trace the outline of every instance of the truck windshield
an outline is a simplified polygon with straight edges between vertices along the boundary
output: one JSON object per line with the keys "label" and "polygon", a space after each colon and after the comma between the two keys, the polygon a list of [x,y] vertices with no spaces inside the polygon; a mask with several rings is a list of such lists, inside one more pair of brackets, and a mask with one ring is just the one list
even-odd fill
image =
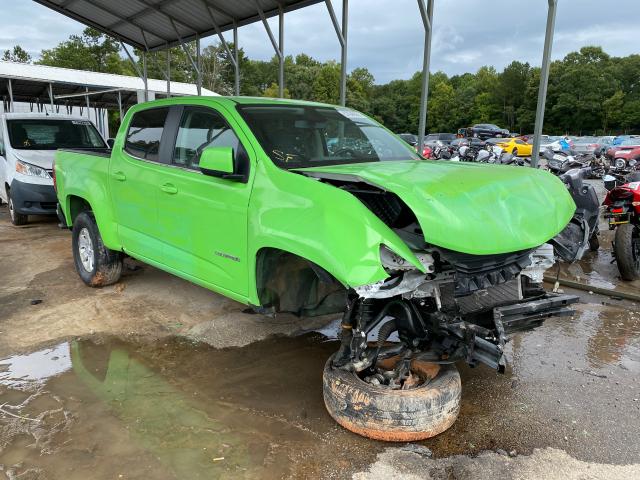
{"label": "truck windshield", "polygon": [[361,113],[347,108],[294,105],[238,105],[238,110],[251,129],[264,150],[276,165],[286,169],[330,165],[368,162],[410,160],[417,160],[421,159],[411,147],[377,123]]}
{"label": "truck windshield", "polygon": [[15,119],[6,121],[10,143],[13,149],[28,150],[54,150],[62,148],[79,149],[108,148],[91,122],[85,120],[33,119]]}

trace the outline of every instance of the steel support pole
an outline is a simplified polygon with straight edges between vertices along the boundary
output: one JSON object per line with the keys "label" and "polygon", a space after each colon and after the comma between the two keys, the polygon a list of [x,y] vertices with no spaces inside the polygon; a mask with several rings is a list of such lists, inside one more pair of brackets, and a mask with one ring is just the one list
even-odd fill
{"label": "steel support pole", "polygon": [[167,97],[171,97],[171,80],[170,82],[171,74],[171,55],[170,48],[167,48],[167,57],[166,62],[167,62],[166,66],[167,70],[167,79],[166,77],[167,83]]}
{"label": "steel support pole", "polygon": [[54,100],[52,83],[50,81],[49,84],[49,94],[50,100],[51,112],[53,115],[54,111]]}
{"label": "steel support pole", "polygon": [[423,59],[422,82],[420,110],[418,134],[418,153],[422,155],[422,148],[424,137],[426,132],[427,106],[429,87],[429,73],[431,49],[432,28],[434,0],[427,0],[429,5],[425,6],[424,0],[417,0],[421,15],[425,32],[424,55]]}
{"label": "steel support pole", "polygon": [[279,97],[284,99],[284,11],[282,5],[283,4],[279,4],[279,48],[280,52],[279,59]]}
{"label": "steel support pole", "polygon": [[237,24],[234,23],[233,32],[234,49],[235,67],[235,95],[238,96],[240,95],[240,69],[239,58],[238,35],[238,31]]}
{"label": "steel support pole", "polygon": [[90,121],[90,109],[89,94],[88,96],[89,89],[87,85],[85,88],[85,92],[88,93],[85,95],[87,112],[87,117]]}
{"label": "steel support pole", "polygon": [[199,97],[202,93],[202,77],[201,54],[201,47],[200,36],[196,34],[196,53],[197,77],[196,81],[197,91]]}
{"label": "steel support pole", "polygon": [[123,115],[122,98],[121,91],[118,91],[118,105],[120,122],[124,121],[123,120]]}
{"label": "steel support pole", "polygon": [[346,85],[347,75],[348,31],[348,0],[343,0],[342,11],[342,37],[343,39],[341,55],[341,72],[340,95],[340,104],[345,107],[346,103]]}
{"label": "steel support pole", "polygon": [[9,77],[8,82],[8,90],[10,102],[10,109],[9,107],[10,112],[14,112],[14,102],[12,85],[12,81]]}
{"label": "steel support pole", "polygon": [[[284,56],[280,46],[276,40],[273,34],[266,17],[258,1],[259,0],[254,0],[258,13],[265,29],[268,35],[270,41],[279,60],[279,64],[283,69]],[[279,82],[279,95],[281,99],[283,95],[283,82]]]}
{"label": "steel support pole", "polygon": [[548,0],[548,11],[542,63],[540,77],[539,89],[535,123],[534,134],[533,148],[531,160],[531,168],[537,168],[539,157],[541,138],[544,121],[545,108],[552,48],[556,16],[557,0]]}
{"label": "steel support pole", "polygon": [[147,60],[147,56],[146,51],[142,51],[143,68],[143,72],[144,92],[144,96],[145,102],[149,102],[148,89],[148,81]]}

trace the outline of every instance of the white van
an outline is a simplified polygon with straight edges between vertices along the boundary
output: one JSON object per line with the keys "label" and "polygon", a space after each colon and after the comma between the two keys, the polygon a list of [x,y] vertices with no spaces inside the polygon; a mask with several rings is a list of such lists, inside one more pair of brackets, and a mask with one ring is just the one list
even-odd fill
{"label": "white van", "polygon": [[28,215],[56,215],[57,200],[53,185],[52,166],[56,149],[78,149],[87,150],[108,148],[104,140],[92,123],[85,118],[62,115],[11,113],[0,114],[0,200],[8,203],[11,221],[15,225],[22,225],[28,222]]}

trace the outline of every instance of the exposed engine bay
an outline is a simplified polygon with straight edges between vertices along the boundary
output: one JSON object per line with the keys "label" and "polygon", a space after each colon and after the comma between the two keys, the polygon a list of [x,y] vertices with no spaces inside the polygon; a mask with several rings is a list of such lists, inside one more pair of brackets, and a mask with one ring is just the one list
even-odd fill
{"label": "exposed engine bay", "polygon": [[[360,373],[368,381],[403,388],[403,376],[408,374],[410,361],[414,358],[444,364],[464,360],[472,366],[482,363],[503,373],[505,368],[504,346],[510,333],[535,328],[548,317],[572,315],[569,305],[578,302],[578,297],[546,292],[543,287],[543,273],[557,262],[553,240],[534,249],[494,255],[473,255],[449,250],[427,243],[419,223],[410,208],[395,194],[357,179],[322,174],[322,180],[349,192],[358,198],[409,246],[424,268],[425,273],[384,245],[380,246],[380,260],[389,277],[377,283],[359,286],[349,292],[349,304],[342,321],[341,347],[333,366]],[[395,376],[376,368],[376,362],[398,356],[403,359],[395,369]],[[400,342],[387,342],[395,332]],[[369,338],[377,329],[377,342]]]}

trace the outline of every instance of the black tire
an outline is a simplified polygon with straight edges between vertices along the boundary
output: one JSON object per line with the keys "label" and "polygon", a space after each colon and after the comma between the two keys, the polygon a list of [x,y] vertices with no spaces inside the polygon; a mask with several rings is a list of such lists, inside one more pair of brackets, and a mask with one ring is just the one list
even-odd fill
{"label": "black tire", "polygon": [[122,270],[122,253],[108,249],[104,245],[92,212],[85,211],[80,213],[73,222],[72,237],[72,245],[75,268],[83,281],[86,285],[97,288],[113,284],[119,280]]}
{"label": "black tire", "polygon": [[[446,365],[441,367],[434,379],[424,385],[405,390],[394,390],[381,386],[372,385],[362,380],[353,373],[332,366],[333,355],[326,363],[323,375],[323,394],[326,408],[331,416],[343,427],[360,435],[377,440],[403,442],[422,440],[440,434],[453,425],[459,413],[461,392],[461,380],[455,365]],[[429,368],[434,365],[413,361],[411,370],[420,371],[421,366]]]}
{"label": "black tire", "polygon": [[590,251],[594,252],[599,250],[600,246],[598,234],[596,233],[595,233],[590,237],[589,242],[589,247]]}
{"label": "black tire", "polygon": [[513,148],[512,153],[514,157],[517,157],[518,155],[518,150],[517,148]]}
{"label": "black tire", "polygon": [[28,223],[28,215],[21,214],[15,211],[15,210],[10,190],[7,190],[8,203],[8,207],[10,216],[11,223],[16,226],[20,226],[24,225]]}
{"label": "black tire", "polygon": [[638,228],[630,223],[617,226],[615,234],[615,241],[614,246],[617,265],[623,280],[632,281],[640,278],[640,238]]}

